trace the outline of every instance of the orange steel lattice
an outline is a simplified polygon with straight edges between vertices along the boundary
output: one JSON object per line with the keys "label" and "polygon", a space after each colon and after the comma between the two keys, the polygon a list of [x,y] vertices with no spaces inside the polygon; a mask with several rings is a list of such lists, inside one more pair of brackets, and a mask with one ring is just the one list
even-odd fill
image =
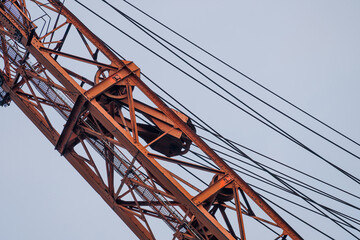
{"label": "orange steel lattice", "polygon": [[[149,224],[152,218],[160,218],[173,230],[175,239],[246,239],[245,215],[282,230],[277,239],[289,237],[293,239],[303,239],[272,208],[197,135],[194,127],[187,116],[168,107],[140,78],[140,69],[132,62],[119,59],[115,54],[58,0],[49,0],[47,4],[37,1],[33,1],[59,16],[53,30],[46,33],[37,33],[37,27],[28,16],[25,0],[12,1],[8,0],[0,2],[0,16],[1,56],[4,62],[0,77],[0,105],[7,105],[10,100],[14,102],[114,211],[140,239],[155,239],[155,234]],[[200,188],[167,167],[163,162],[179,165],[202,172],[212,179],[207,188]],[[195,145],[213,161],[217,168],[208,167],[189,162],[178,160],[176,156],[186,154],[191,146]],[[81,43],[88,51],[83,55],[73,54],[62,51],[62,47],[68,35],[74,32],[78,35]],[[66,122],[61,132],[55,128],[47,109],[55,109]],[[248,202],[248,197],[268,216],[268,220],[254,214]],[[92,69],[94,80],[90,80],[78,71],[80,65]],[[135,99],[134,90],[141,91],[147,98],[148,104]],[[105,160],[105,175],[99,169],[99,155]],[[69,59],[76,64],[59,64],[58,58]],[[217,220],[214,213],[221,213],[224,224]],[[147,122],[142,121],[139,115],[145,118]],[[234,205],[227,204],[232,201]]]}

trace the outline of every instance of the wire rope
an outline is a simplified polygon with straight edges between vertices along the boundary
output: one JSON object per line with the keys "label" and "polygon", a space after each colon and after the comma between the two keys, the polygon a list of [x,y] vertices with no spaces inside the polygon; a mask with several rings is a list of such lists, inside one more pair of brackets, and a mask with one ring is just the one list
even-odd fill
{"label": "wire rope", "polygon": [[[282,130],[279,131],[277,125],[276,128],[275,128],[266,123],[252,114],[226,98],[223,96],[214,91],[194,77],[178,67],[174,64],[167,60],[163,57],[146,46],[120,29],[110,22],[81,3],[77,0],[74,0],[77,2],[89,11],[122,33],[140,45],[160,58],[189,77],[216,94],[220,97],[229,102],[235,106],[256,119],[277,132],[300,146],[324,161],[354,181],[358,183],[360,183],[360,179],[359,179],[353,175],[346,171],[340,168],[311,149],[300,142],[284,131]],[[255,111],[254,112],[259,115],[262,116],[262,115]]]}
{"label": "wire rope", "polygon": [[217,57],[213,54],[196,44],[192,41],[180,34],[176,31],[166,25],[153,17],[133,4],[125,0],[122,0],[126,3],[141,13],[160,25],[166,29],[173,33],[200,50],[213,58],[234,71],[241,75],[245,78],[249,80],[261,88],[265,90],[281,100],[291,106],[308,116],[321,124],[331,130],[348,140],[357,145],[360,146],[360,143],[352,139],[319,119],[302,109],[273,91],[261,84],[259,82],[240,71],[224,61]]}

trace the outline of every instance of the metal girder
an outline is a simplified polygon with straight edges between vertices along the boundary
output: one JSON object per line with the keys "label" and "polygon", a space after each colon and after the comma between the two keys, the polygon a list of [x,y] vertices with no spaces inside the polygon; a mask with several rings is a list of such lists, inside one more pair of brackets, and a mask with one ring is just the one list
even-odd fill
{"label": "metal girder", "polygon": [[[175,195],[178,200],[182,202],[185,207],[189,209],[198,218],[200,222],[206,225],[210,231],[216,235],[218,239],[235,239],[213,218],[205,209],[191,201],[192,197],[155,159],[147,156],[147,150],[140,144],[134,142],[132,137],[111,117],[95,99],[89,99],[85,94],[85,90],[78,85],[67,73],[50,55],[47,51],[41,51],[42,45],[37,38],[33,38],[28,46],[26,46],[27,40],[27,34],[21,29],[17,29],[22,35],[21,43],[27,47],[29,52],[40,62],[44,65],[47,70],[54,76],[71,92],[76,93],[71,96],[75,102],[77,95],[83,95],[89,102],[89,110],[106,129],[113,134],[116,139],[124,144],[128,151],[140,161],[146,169],[156,176],[157,180],[167,187],[169,191]],[[70,14],[66,8],[62,7],[61,14]],[[76,27],[79,21],[73,23]],[[118,58],[116,62],[122,62]],[[59,6],[54,4],[54,8]],[[123,67],[126,64],[122,63]]]}
{"label": "metal girder", "polygon": [[[72,151],[64,153],[64,156],[68,161],[91,186],[115,212],[128,226],[140,239],[145,239],[152,240],[154,239],[151,235],[148,230],[144,228],[142,224],[132,215],[125,211],[117,204],[113,198],[108,192],[106,187],[83,160],[78,158],[76,154]],[[56,131],[48,126],[45,119],[37,110],[34,106],[28,104],[19,97],[17,92],[12,91],[6,83],[2,85],[6,91],[10,94],[11,98],[14,102],[25,114],[53,145],[55,146],[58,141],[61,135]]]}
{"label": "metal girder", "polygon": [[[142,202],[135,200],[132,204],[137,206],[140,215],[131,214],[130,210],[119,204],[121,199],[117,201],[111,181],[106,186],[98,174],[88,166],[94,163],[89,156],[89,164],[74,152],[73,146],[67,144],[75,128],[82,129],[91,136],[106,140],[110,143],[124,147],[143,168],[148,172],[151,179],[164,189],[163,196],[176,199],[176,205],[182,208],[186,213],[184,218],[190,217],[200,223],[203,230],[206,228],[209,233],[217,239],[235,239],[234,234],[225,229],[203,205],[203,202],[230,184],[234,184],[234,193],[241,237],[244,240],[245,236],[239,196],[237,188],[239,188],[249,196],[283,231],[293,239],[302,239],[290,225],[284,220],[238,175],[186,124],[187,119],[170,109],[140,78],[138,67],[131,62],[120,60],[111,50],[65,7],[57,0],[48,0],[54,10],[66,18],[66,22],[74,25],[82,37],[88,39],[97,49],[108,58],[111,64],[106,64],[47,48],[43,44],[33,32],[23,26],[4,10],[0,8],[0,23],[6,27],[8,34],[21,43],[36,60],[63,85],[67,92],[66,95],[75,103],[61,135],[53,129],[35,108],[25,102],[9,87],[5,85],[5,89],[14,101],[65,157],[133,231],[141,239],[154,239],[153,234],[136,217],[145,218],[140,206]],[[145,111],[160,112],[159,117],[162,121],[171,125],[190,139],[216,164],[219,170],[211,169],[189,164],[188,166],[216,174],[224,174],[221,178],[196,196],[191,195],[177,179],[156,160],[157,156],[151,153],[138,140],[135,108],[141,108]],[[112,69],[115,73],[88,90],[84,89],[69,75],[82,77],[76,73],[64,68],[51,55],[63,56],[100,67]],[[97,101],[97,97],[103,94],[110,88],[120,84],[126,87],[127,97],[124,101],[129,107],[132,134],[125,128]],[[111,137],[91,129],[81,128],[80,121],[82,111],[87,113],[109,133]],[[132,90],[135,85],[158,109],[147,109],[147,105],[141,105],[133,99]],[[107,162],[109,177],[114,170],[114,163]],[[190,226],[184,235],[189,235],[189,240],[197,234],[190,236]],[[133,183],[142,186],[134,180],[126,182],[130,187]],[[124,180],[133,166],[130,164],[128,169],[124,175]],[[143,186],[154,192],[158,189]],[[130,189],[129,193],[133,194],[136,188]],[[181,164],[180,160],[172,162]],[[181,234],[178,229],[175,235]],[[110,147],[109,155],[113,154]],[[151,201],[146,202],[151,205]]]}
{"label": "metal girder", "polygon": [[207,188],[207,189],[200,193],[192,199],[193,202],[198,205],[202,204],[203,202],[215,194],[220,190],[230,184],[233,180],[227,175],[225,175],[216,182]]}
{"label": "metal girder", "polygon": [[66,123],[57,143],[56,144],[55,149],[59,151],[61,155],[63,155],[67,145],[67,143],[78,120],[83,109],[85,102],[86,104],[86,100],[81,94],[76,101],[74,106]]}

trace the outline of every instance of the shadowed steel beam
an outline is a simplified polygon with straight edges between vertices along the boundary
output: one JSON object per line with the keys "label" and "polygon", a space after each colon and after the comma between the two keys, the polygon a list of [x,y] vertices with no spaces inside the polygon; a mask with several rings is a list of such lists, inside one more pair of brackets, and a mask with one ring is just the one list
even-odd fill
{"label": "shadowed steel beam", "polygon": [[76,125],[80,115],[86,102],[86,100],[81,94],[76,101],[74,106],[66,123],[57,143],[56,144],[55,149],[59,151],[61,155],[63,155],[66,148],[67,143],[72,133],[74,128]]}

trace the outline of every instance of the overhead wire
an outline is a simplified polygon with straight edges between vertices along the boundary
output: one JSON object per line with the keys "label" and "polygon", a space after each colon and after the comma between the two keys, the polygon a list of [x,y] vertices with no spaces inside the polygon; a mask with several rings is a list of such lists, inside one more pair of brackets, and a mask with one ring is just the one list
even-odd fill
{"label": "overhead wire", "polygon": [[[359,179],[353,175],[337,166],[314,151],[293,137],[285,131],[280,128],[264,117],[259,113],[240,100],[235,96],[205,75],[203,74],[206,78],[236,99],[251,110],[262,118],[269,123],[265,122],[241,107],[221,95],[201,82],[197,79],[175,65],[157,53],[150,49],[146,46],[108,21],[90,9],[83,5],[86,8],[94,14],[122,33],[148,50],[183,73],[220,97],[224,99],[230,103],[251,116],[280,134],[297,144],[301,147],[313,154],[327,163],[354,181],[360,184],[360,179]],[[149,35],[146,31],[143,31],[164,47],[195,69],[192,65],[178,55],[163,44],[156,40],[153,36]],[[107,1],[103,0],[102,1],[109,5],[119,13],[123,15],[121,11],[110,4]],[[125,18],[129,20],[126,16]],[[139,27],[136,23],[135,25]],[[200,72],[199,70],[196,71]],[[356,156],[355,154],[352,155]],[[142,29],[142,27],[139,28]]]}
{"label": "overhead wire", "polygon": [[[240,167],[241,168],[246,171],[249,172],[253,173],[251,174],[250,174],[235,168],[234,170],[244,175],[246,175],[257,180],[265,183],[284,191],[289,193],[294,194],[291,191],[284,188],[265,178],[259,177],[259,176],[259,175],[255,174],[247,169]],[[319,215],[329,219],[333,221],[337,224],[342,224],[347,226],[353,229],[358,230],[358,229],[349,223],[347,222],[339,222],[339,221],[328,216],[322,212],[312,210],[302,205],[296,203],[290,200],[282,198],[286,201],[290,203],[294,204]],[[258,188],[262,189],[261,188],[255,185],[251,184],[248,184],[252,187]],[[231,162],[227,161],[229,164],[239,166]],[[271,194],[277,196],[279,195],[273,194]],[[253,176],[256,175],[257,175],[258,177]],[[316,228],[313,229],[317,230]]]}
{"label": "overhead wire", "polygon": [[[276,193],[264,189],[256,185],[250,184],[254,189],[259,189],[259,190],[264,192],[265,193],[276,197],[282,199],[282,200],[297,206],[306,210],[313,213],[323,217],[327,217],[318,212],[314,210],[309,208],[302,205],[277,194],[274,194]],[[339,221],[340,220],[333,219],[333,221],[335,221],[339,223],[340,224],[344,225],[357,231],[360,232],[360,230],[357,228],[353,226]],[[356,219],[352,219],[354,223],[358,224],[360,224],[356,222]]]}
{"label": "overhead wire", "polygon": [[306,225],[312,228],[323,235],[330,239],[336,240],[334,238],[327,234],[323,231],[304,220],[300,218],[290,211],[286,210],[283,206],[282,208],[279,204],[277,204],[264,196],[265,195],[260,195],[261,197],[278,208],[290,215],[296,219],[302,222]]}
{"label": "overhead wire", "polygon": [[[154,36],[167,44],[183,54],[202,66],[208,70],[212,72],[237,88],[241,90],[262,103],[304,128],[335,146],[346,152],[356,158],[360,159],[360,157],[347,149],[346,149],[328,138],[295,119],[289,115],[268,103],[254,94],[237,84],[232,81],[228,78],[211,68],[206,65],[205,64],[184,51],[165,39],[154,32],[126,14],[105,0],[101,0],[104,2],[114,10],[126,19],[145,32],[145,30],[150,37],[150,35]],[[190,64],[182,58],[181,59],[184,61],[209,80],[221,89],[250,109],[253,110],[249,106],[229,92],[227,91],[213,80],[212,80]],[[174,54],[180,58],[180,57],[180,56],[175,53],[154,38],[152,38],[156,41]]]}
{"label": "overhead wire", "polygon": [[261,88],[265,90],[284,102],[303,113],[318,122],[322,125],[333,131],[351,142],[359,146],[360,146],[360,143],[359,143],[346,135],[327,124],[294,104],[268,88],[261,84],[257,81],[246,74],[227,63],[208,51],[196,44],[192,41],[180,34],[179,33],[163,23],[133,4],[127,1],[128,0],[123,0],[124,2],[152,20],[157,23],[161,26],[168,30],[195,47],[208,55],[229,68],[230,69],[236,72],[245,78],[249,80]]}
{"label": "overhead wire", "polygon": [[[258,155],[269,160],[285,167],[291,170],[301,174],[307,177],[326,185],[344,193],[345,193],[353,197],[360,199],[360,197],[352,193],[347,191],[327,182],[313,176],[288,165],[283,163],[282,162],[271,157],[265,155],[245,146],[233,141],[229,139],[227,140],[238,146]],[[210,139],[203,136],[201,136],[201,138],[207,141],[222,148],[235,154],[238,154],[238,153],[232,149],[226,147]],[[203,129],[201,125],[196,125],[196,127],[200,128],[205,131],[209,131],[208,130],[204,128]],[[240,156],[244,156],[242,155],[239,154]]]}
{"label": "overhead wire", "polygon": [[[257,174],[250,170],[240,166],[240,165],[234,163],[234,162],[230,161],[225,158],[223,158],[225,162],[226,162],[231,165],[235,166],[234,170],[240,173],[248,176],[271,186],[279,189],[280,190],[284,191],[293,195],[298,196],[298,195],[265,178]],[[359,210],[359,208],[340,199],[333,196],[329,194],[328,196],[324,195],[324,196],[333,200],[340,203],[344,204],[357,210]],[[336,211],[323,205],[317,203],[313,200],[311,198],[307,198],[306,200],[311,202],[320,206],[328,211]],[[298,185],[301,183],[306,184],[301,181],[298,181],[298,183],[296,183],[296,179],[290,180],[286,179]],[[199,157],[201,155],[202,158],[209,158],[205,156],[200,154],[199,153]],[[319,193],[307,187],[310,191],[316,192]],[[279,177],[285,179],[279,175],[276,175]],[[242,171],[246,171],[250,173],[247,173]],[[282,174],[286,177],[288,175]],[[351,218],[350,216],[346,215],[346,217],[350,217]],[[352,222],[357,223],[355,222],[351,220]],[[241,169],[243,170],[238,170]]]}
{"label": "overhead wire", "polygon": [[[293,183],[306,189],[323,196],[343,204],[348,206],[357,210],[360,210],[360,207],[358,207],[343,200],[325,192],[300,180],[290,176],[273,168],[259,162],[258,163],[266,168],[271,170],[277,173],[276,176],[285,180]],[[254,168],[256,168],[262,170],[262,169],[258,167],[240,159],[225,153],[219,150],[215,149],[214,148],[215,152],[230,158],[236,161],[241,162]],[[225,160],[228,161],[226,162],[233,163],[233,162],[229,160]],[[277,175],[280,174],[282,175]]]}

